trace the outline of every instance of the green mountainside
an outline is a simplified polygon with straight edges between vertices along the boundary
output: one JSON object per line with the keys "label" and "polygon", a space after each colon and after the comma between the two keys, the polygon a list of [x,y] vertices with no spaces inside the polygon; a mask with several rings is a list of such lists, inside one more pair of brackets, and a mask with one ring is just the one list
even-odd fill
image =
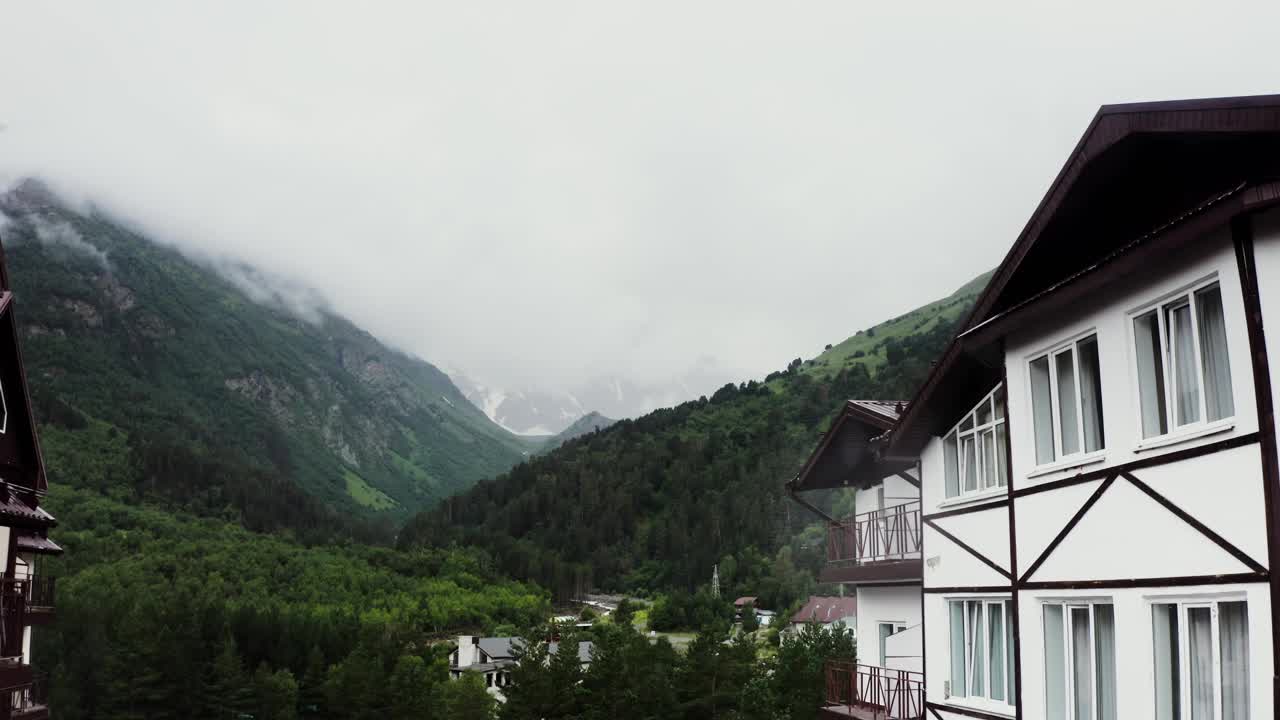
{"label": "green mountainside", "polygon": [[504,472],[537,446],[491,423],[436,367],[392,349],[323,306],[301,302],[249,268],[196,263],[100,212],[71,210],[37,182],[28,181],[0,197],[5,249],[16,298],[25,362],[47,454],[91,454],[85,473],[53,477],[53,483],[96,488],[127,498],[152,498],[202,514],[228,515],[255,529],[289,528],[322,533],[359,523],[365,536],[388,537],[400,521],[483,478]]}
{"label": "green mountainside", "polygon": [[576,420],[564,430],[546,440],[544,446],[544,450],[550,450],[560,446],[569,441],[590,433],[603,430],[618,422],[595,411],[591,411]]}
{"label": "green mountainside", "polygon": [[845,398],[907,399],[952,337],[954,328],[988,278],[985,274],[946,298],[861,332],[808,363],[796,358],[786,370],[770,374],[765,381],[726,385],[711,396],[654,412],[568,442],[413,518],[400,536],[401,547],[459,542],[486,548],[508,575],[532,579],[564,597],[594,586],[609,591],[691,590],[708,582],[718,563],[723,587],[742,589],[780,606],[796,593],[796,578],[810,578],[820,561],[820,541],[796,534],[812,521],[782,496],[782,484],[795,473]]}

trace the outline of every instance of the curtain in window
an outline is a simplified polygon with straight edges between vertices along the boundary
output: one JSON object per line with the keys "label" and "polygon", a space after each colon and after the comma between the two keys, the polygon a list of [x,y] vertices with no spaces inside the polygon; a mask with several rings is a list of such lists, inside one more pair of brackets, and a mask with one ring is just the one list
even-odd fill
{"label": "curtain in window", "polygon": [[1007,474],[1008,470],[1008,463],[1006,449],[1006,440],[1005,438],[1006,428],[1005,424],[996,425],[995,434],[997,485],[1002,487],[1008,484]]}
{"label": "curtain in window", "polygon": [[1078,405],[1078,396],[1076,388],[1074,354],[1070,351],[1058,354],[1055,359],[1058,395],[1061,444],[1061,455],[1069,455],[1079,452]]}
{"label": "curtain in window", "polygon": [[1036,444],[1036,461],[1039,465],[1054,461],[1054,446],[1051,393],[1048,356],[1030,362],[1033,420]]}
{"label": "curtain in window", "polygon": [[1200,420],[1199,399],[1199,383],[1194,348],[1195,339],[1192,332],[1191,319],[1191,309],[1189,303],[1166,308],[1166,330],[1169,334],[1169,345],[1175,372],[1174,384],[1177,425],[1181,426],[1190,423]]}
{"label": "curtain in window", "polygon": [[987,605],[988,615],[988,624],[989,669],[990,687],[989,698],[1002,701],[1006,699],[1005,690],[1006,686],[1005,669],[1005,630],[1004,603],[994,603]]}
{"label": "curtain in window", "polygon": [[1117,691],[1116,684],[1114,607],[1108,604],[1098,604],[1093,606],[1094,614],[1094,631],[1098,720],[1116,720],[1116,703]]}
{"label": "curtain in window", "polygon": [[1090,630],[1089,608],[1073,608],[1069,609],[1070,617],[1072,668],[1071,676],[1075,715],[1074,720],[1093,720],[1093,678],[1092,649]]}
{"label": "curtain in window", "polygon": [[972,435],[961,439],[961,452],[964,465],[963,490],[967,492],[973,491],[977,489],[977,467],[975,445],[976,436]]}
{"label": "curtain in window", "polygon": [[950,654],[951,668],[951,695],[963,697],[968,695],[966,681],[966,646],[964,602],[950,602],[950,618],[951,650]]}
{"label": "curtain in window", "polygon": [[982,449],[983,483],[984,488],[993,487],[997,485],[995,434],[993,429],[981,432],[980,436]]}
{"label": "curtain in window", "polygon": [[1179,657],[1179,643],[1177,604],[1155,604],[1153,608],[1153,625],[1156,708],[1155,720],[1178,720],[1181,716],[1181,691]]}
{"label": "curtain in window", "polygon": [[1187,609],[1187,622],[1191,720],[1213,720],[1214,714],[1213,663],[1211,612],[1208,607],[1192,607]]}
{"label": "curtain in window", "polygon": [[969,691],[969,696],[986,696],[986,685],[984,671],[986,654],[983,630],[983,604],[979,602],[968,602],[967,609],[969,620],[969,635],[967,639],[971,652],[971,657]]}
{"label": "curtain in window", "polygon": [[1013,621],[1011,616],[1013,604],[1007,600],[1004,604],[1005,625],[1006,631],[1005,641],[1006,663],[1006,697],[1011,704],[1015,696],[1014,689],[1014,678],[1019,669],[1015,661],[1014,654]]}
{"label": "curtain in window", "polygon": [[1196,293],[1197,310],[1201,348],[1201,357],[1204,375],[1207,419],[1211,421],[1234,416],[1230,369],[1227,354],[1227,342],[1220,286],[1214,285]]}
{"label": "curtain in window", "polygon": [[1222,698],[1222,720],[1247,720],[1249,716],[1249,686],[1248,663],[1249,655],[1247,606],[1245,602],[1224,602],[1219,604],[1219,624]]}
{"label": "curtain in window", "polygon": [[1046,720],[1066,720],[1066,700],[1064,680],[1066,673],[1066,653],[1064,641],[1063,609],[1062,605],[1045,605],[1044,609],[1046,709]]}
{"label": "curtain in window", "polygon": [[1097,451],[1104,447],[1104,433],[1102,409],[1102,397],[1100,383],[1100,368],[1097,339],[1090,338],[1078,343],[1078,353],[1081,399],[1081,410],[1083,422],[1083,443],[1085,452]]}
{"label": "curtain in window", "polygon": [[1158,316],[1154,311],[1135,318],[1134,322],[1143,436],[1145,438],[1161,435],[1167,432],[1167,422],[1163,359],[1161,347]]}
{"label": "curtain in window", "polygon": [[958,441],[956,433],[953,432],[944,439],[944,457],[945,489],[946,497],[956,497],[959,493]]}

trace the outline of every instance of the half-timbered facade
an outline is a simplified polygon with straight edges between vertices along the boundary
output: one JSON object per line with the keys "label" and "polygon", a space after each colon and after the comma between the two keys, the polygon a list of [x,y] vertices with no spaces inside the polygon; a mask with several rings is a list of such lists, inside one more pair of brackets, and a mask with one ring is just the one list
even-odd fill
{"label": "half-timbered facade", "polygon": [[872,447],[875,464],[918,464],[920,480],[923,634],[924,715],[935,718],[1258,720],[1277,716],[1280,607],[1274,601],[1280,574],[1270,569],[1280,554],[1280,467],[1273,416],[1280,385],[1269,362],[1280,332],[1280,96],[1107,106],[1100,110],[951,344],[888,434]]}
{"label": "half-timbered facade", "polygon": [[54,579],[42,570],[44,557],[63,552],[47,535],[56,520],[39,506],[48,488],[20,353],[14,309],[15,303],[2,253],[0,251],[0,565],[4,571],[0,583],[0,718],[48,718],[45,678],[32,665],[31,643],[33,627],[49,622],[54,618]]}

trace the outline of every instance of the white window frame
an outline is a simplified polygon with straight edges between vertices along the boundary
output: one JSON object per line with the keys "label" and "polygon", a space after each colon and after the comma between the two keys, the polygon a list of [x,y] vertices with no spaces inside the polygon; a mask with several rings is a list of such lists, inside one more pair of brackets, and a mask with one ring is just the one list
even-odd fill
{"label": "white window frame", "polygon": [[[897,634],[907,629],[907,623],[898,621],[877,621],[876,626],[880,667],[887,667],[887,638]],[[885,626],[890,626],[891,630],[888,636],[880,636],[880,629]]]}
{"label": "white window frame", "polygon": [[[1004,383],[999,383],[943,435],[944,491],[944,501],[957,501],[997,494],[1001,491],[1007,492],[1010,471],[1006,455],[1004,468],[1000,467],[1001,456],[1006,451],[1001,445],[998,429],[1003,426],[1007,441],[1008,426],[1007,392],[1005,396],[1005,403],[996,402],[995,397],[1004,390]],[[955,435],[957,451],[956,475],[957,481],[957,495],[946,495],[946,442]],[[985,474],[985,462],[981,438],[989,430],[995,446],[993,452],[996,464],[994,485],[983,485]],[[973,440],[975,456],[975,489],[966,491],[965,462],[962,450],[966,439]],[[989,422],[978,425],[978,411],[984,404],[991,408],[991,418]],[[961,426],[970,419],[974,423],[969,429],[961,430]]]}
{"label": "white window frame", "polygon": [[[1191,683],[1188,676],[1190,669],[1190,655],[1189,610],[1197,608],[1208,608],[1210,612],[1213,692],[1213,705],[1214,720],[1220,720],[1222,713],[1222,667],[1219,605],[1223,603],[1245,603],[1247,612],[1252,614],[1253,609],[1246,595],[1231,595],[1195,596],[1184,596],[1148,599],[1148,619],[1153,618],[1155,605],[1176,605],[1178,628],[1178,649],[1180,704],[1184,718],[1189,718]],[[1250,662],[1253,654],[1252,636],[1250,633]],[[1154,647],[1154,636],[1151,641]],[[1156,669],[1153,663],[1152,672]]]}
{"label": "white window frame", "polygon": [[[1219,276],[1215,274],[1190,284],[1147,303],[1127,313],[1127,331],[1133,378],[1134,406],[1136,410],[1136,435],[1139,448],[1163,445],[1186,436],[1199,436],[1215,430],[1228,428],[1234,425],[1236,413],[1213,421],[1208,420],[1208,410],[1201,344],[1199,318],[1195,295],[1202,290],[1218,284],[1220,294],[1223,290]],[[1138,365],[1136,323],[1137,318],[1155,312],[1162,361],[1166,432],[1145,438],[1142,424],[1141,369]],[[1177,425],[1176,370],[1175,359],[1170,351],[1165,316],[1167,307],[1186,302],[1190,308],[1194,355],[1198,385],[1199,420],[1181,425]],[[1235,409],[1235,378],[1233,374],[1231,387],[1233,411]],[[1232,355],[1229,332],[1226,352],[1229,364]],[[1222,297],[1224,317],[1226,322],[1226,293]]]}
{"label": "white window frame", "polygon": [[[961,704],[1002,713],[1010,712],[1014,705],[1013,690],[1016,686],[1016,678],[1009,674],[1018,672],[1009,659],[1013,649],[1007,645],[1013,634],[1010,627],[1012,615],[1012,599],[1008,597],[950,597],[945,600],[949,625],[951,618],[951,604],[961,602],[964,627],[963,634],[966,644],[963,654],[965,658],[965,694],[959,694],[956,687],[950,687],[950,672],[946,675],[949,688],[948,700],[959,700]],[[990,612],[988,608],[994,605],[1001,606],[1002,632],[1006,646],[1001,658],[1005,688],[1005,700],[992,699],[990,687],[991,681]],[[985,694],[975,695],[967,693],[973,680],[973,646],[968,642],[972,631],[969,604],[980,604],[983,623],[982,641],[984,653],[983,681]],[[952,656],[950,627],[948,631],[947,660],[949,664]]]}
{"label": "white window frame", "polygon": [[[1084,414],[1084,389],[1081,383],[1079,346],[1091,338],[1098,347],[1099,368],[1098,373],[1101,385],[1101,346],[1097,328],[1091,328],[1045,350],[1028,356],[1025,364],[1027,373],[1027,395],[1029,408],[1034,406],[1034,384],[1031,365],[1047,357],[1049,370],[1050,396],[1050,410],[1053,440],[1053,458],[1045,462],[1039,462],[1035,455],[1034,443],[1032,454],[1037,469],[1051,469],[1061,466],[1073,466],[1103,457],[1106,452],[1106,437],[1105,410],[1100,406],[1102,425],[1099,448],[1091,451],[1085,450]],[[1058,356],[1071,353],[1073,366],[1073,380],[1076,392],[1076,428],[1078,447],[1075,452],[1068,454],[1063,453],[1060,399],[1058,377],[1056,365]],[[1034,408],[1031,414],[1033,444],[1036,436]]]}
{"label": "white window frame", "polygon": [[[1090,680],[1093,693],[1093,706],[1090,711],[1090,718],[1098,718],[1099,687],[1098,682],[1098,665],[1096,647],[1097,634],[1094,608],[1098,605],[1109,605],[1112,609],[1113,623],[1118,624],[1114,601],[1110,598],[1072,598],[1068,599],[1049,599],[1041,602],[1040,618],[1042,639],[1047,637],[1048,629],[1046,625],[1044,608],[1048,606],[1056,606],[1061,608],[1063,623],[1064,672],[1063,685],[1066,704],[1064,717],[1070,720],[1076,717],[1075,696],[1071,683],[1074,670],[1075,648],[1071,631],[1073,621],[1070,610],[1088,608],[1089,635],[1089,647],[1091,676]],[[1046,668],[1045,689],[1046,714],[1048,709],[1047,643],[1042,643],[1042,651],[1045,655],[1041,664]],[[1113,662],[1117,663],[1116,672],[1117,690],[1120,682],[1120,674],[1117,659],[1113,658]],[[1113,628],[1118,636],[1119,628]]]}

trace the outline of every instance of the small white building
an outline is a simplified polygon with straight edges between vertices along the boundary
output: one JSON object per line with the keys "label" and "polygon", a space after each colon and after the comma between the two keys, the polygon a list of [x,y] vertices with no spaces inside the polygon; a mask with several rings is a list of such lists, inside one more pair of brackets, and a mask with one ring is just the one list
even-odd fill
{"label": "small white building", "polygon": [[[460,636],[450,656],[450,679],[459,679],[465,673],[483,673],[487,691],[500,702],[505,702],[504,689],[512,684],[512,671],[517,664],[524,641],[518,637],[496,637]],[[594,647],[590,641],[580,641],[578,645],[578,657],[583,671],[589,667]],[[552,640],[548,645],[548,654],[554,656],[560,644]]]}

